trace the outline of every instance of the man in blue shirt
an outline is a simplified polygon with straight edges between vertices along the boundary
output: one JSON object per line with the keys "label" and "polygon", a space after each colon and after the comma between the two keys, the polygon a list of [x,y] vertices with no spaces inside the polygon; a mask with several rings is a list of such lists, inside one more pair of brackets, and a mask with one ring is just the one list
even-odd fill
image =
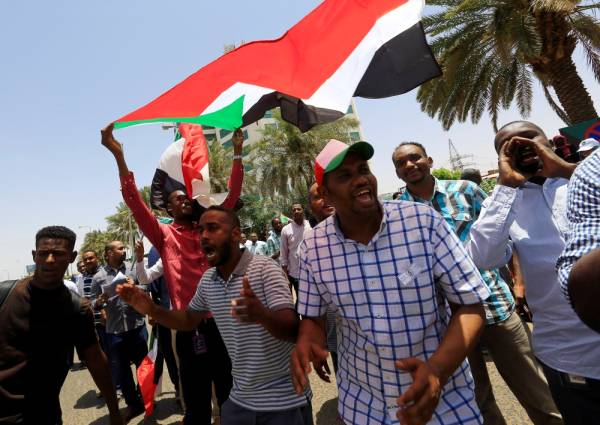
{"label": "man in blue shirt", "polygon": [[[501,375],[535,424],[561,424],[562,420],[554,403],[541,367],[534,357],[529,331],[515,312],[515,303],[508,287],[497,269],[479,270],[491,294],[484,304],[486,315],[486,324],[482,336],[482,341],[488,349]],[[478,217],[483,200],[488,196],[477,184],[466,180],[439,180],[430,174],[434,159],[428,156],[423,145],[415,142],[404,142],[397,147],[392,156],[397,176],[406,183],[406,190],[399,199],[426,204],[438,211],[462,242],[466,241],[469,237],[470,228]],[[502,424],[506,423],[496,403],[481,348],[477,347],[469,356],[469,360],[474,378],[476,399],[486,424]]]}

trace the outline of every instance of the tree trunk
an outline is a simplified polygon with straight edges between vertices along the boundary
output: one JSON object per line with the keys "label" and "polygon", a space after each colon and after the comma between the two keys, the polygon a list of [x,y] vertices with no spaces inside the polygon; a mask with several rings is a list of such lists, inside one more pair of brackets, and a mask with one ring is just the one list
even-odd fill
{"label": "tree trunk", "polygon": [[597,118],[598,116],[591,98],[580,77],[571,56],[569,56],[548,65],[546,70],[550,85],[553,87],[561,105],[568,116],[570,121],[575,124],[588,120]]}

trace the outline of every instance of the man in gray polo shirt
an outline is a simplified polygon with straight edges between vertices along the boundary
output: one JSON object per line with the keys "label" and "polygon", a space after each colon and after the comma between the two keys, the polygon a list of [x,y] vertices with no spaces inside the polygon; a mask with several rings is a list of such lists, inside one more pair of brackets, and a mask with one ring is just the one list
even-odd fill
{"label": "man in gray polo shirt", "polygon": [[[206,271],[187,310],[167,310],[153,303],[148,295],[133,285],[122,285],[118,290],[122,298],[141,313],[150,315],[159,323],[172,329],[193,330],[206,316],[208,312],[212,313],[232,361],[233,386],[229,398],[222,407],[221,420],[223,425],[267,424],[272,425],[312,425],[312,415],[309,389],[300,395],[296,394],[292,385],[288,363],[296,339],[299,321],[293,305],[288,282],[280,267],[270,258],[263,256],[254,256],[247,250],[238,250],[241,232],[239,220],[235,213],[221,207],[209,207],[199,221],[202,247],[208,261],[214,267]],[[211,350],[204,341],[196,341],[200,349]]]}

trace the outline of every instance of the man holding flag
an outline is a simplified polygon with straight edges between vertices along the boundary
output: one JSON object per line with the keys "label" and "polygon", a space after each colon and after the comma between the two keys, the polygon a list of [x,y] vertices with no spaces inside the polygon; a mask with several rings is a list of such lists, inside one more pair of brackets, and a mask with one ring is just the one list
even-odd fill
{"label": "man holding flag", "polygon": [[[159,252],[162,259],[172,307],[176,309],[185,309],[194,295],[199,281],[209,266],[200,243],[200,234],[196,223],[198,212],[188,187],[175,185],[172,191],[165,189],[161,200],[175,222],[168,225],[159,223],[140,196],[132,173],[128,169],[121,144],[112,136],[113,124],[111,124],[102,130],[102,143],[113,155],[118,167],[124,201],[130,209],[140,229]],[[212,410],[211,401],[212,383],[214,382],[218,404],[222,405],[228,397],[231,387],[231,362],[215,323],[210,314],[208,319],[198,324],[196,329],[176,332],[176,351],[179,361],[181,381],[181,391],[185,407],[184,424],[210,423]],[[229,193],[222,205],[229,208],[234,207],[240,195],[243,178],[242,155],[243,133],[238,129],[232,137],[233,147],[233,162]],[[206,143],[199,126],[181,124],[178,129],[188,142]],[[209,164],[206,156],[205,163],[197,165],[197,174]],[[182,157],[181,175],[186,166]]]}

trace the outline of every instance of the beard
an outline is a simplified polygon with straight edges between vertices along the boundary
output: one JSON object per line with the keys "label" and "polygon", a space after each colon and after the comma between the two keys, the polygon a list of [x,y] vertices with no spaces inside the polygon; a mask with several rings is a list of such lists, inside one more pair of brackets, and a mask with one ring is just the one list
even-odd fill
{"label": "beard", "polygon": [[220,249],[219,251],[218,259],[215,263],[214,266],[220,266],[224,264],[228,261],[231,256],[232,249],[231,248],[231,244],[229,240],[228,243],[224,244]]}

